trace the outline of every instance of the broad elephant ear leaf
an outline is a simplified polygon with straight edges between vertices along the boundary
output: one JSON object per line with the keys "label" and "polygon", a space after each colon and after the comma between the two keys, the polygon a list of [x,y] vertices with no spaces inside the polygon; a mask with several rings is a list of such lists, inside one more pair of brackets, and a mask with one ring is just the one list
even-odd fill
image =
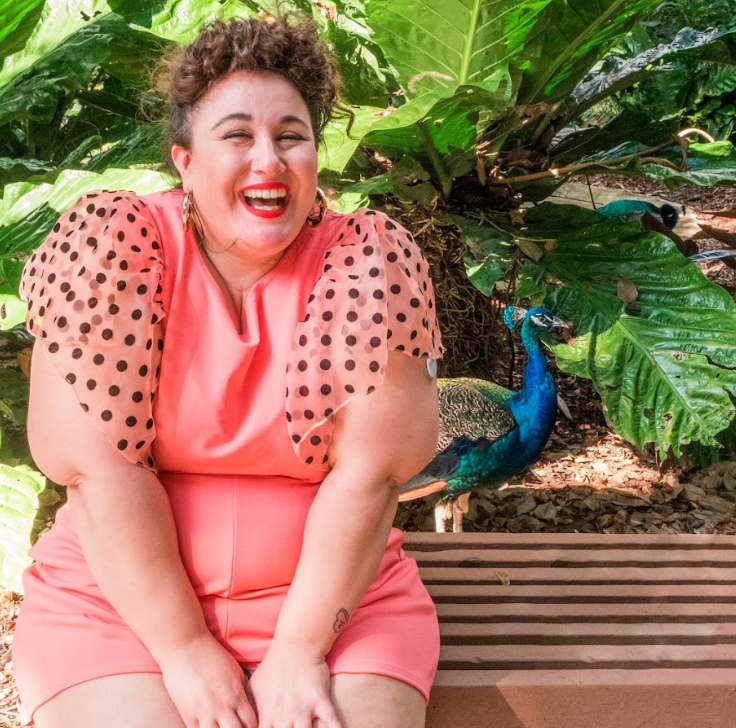
{"label": "broad elephant ear leaf", "polygon": [[[657,233],[644,231],[639,223],[615,224],[597,213],[574,206],[545,203],[529,211],[525,218],[526,229],[518,234],[547,242],[543,258],[525,265],[517,294],[547,304],[561,317],[575,323],[576,340],[553,346],[559,368],[591,379],[603,401],[606,418],[618,434],[640,447],[654,441],[664,457],[670,450],[680,456],[684,444],[694,442],[715,446],[718,437],[734,420],[736,389],[736,305],[725,290],[707,279],[696,264],[684,257],[669,239]],[[619,295],[621,279],[639,291],[635,301],[624,302]]]}
{"label": "broad elephant ear leaf", "polygon": [[29,538],[39,502],[39,494],[43,491],[46,480],[41,474],[24,465],[13,466],[0,463],[0,585],[17,593],[23,593],[21,578],[22,571],[32,563],[27,551],[31,546]]}

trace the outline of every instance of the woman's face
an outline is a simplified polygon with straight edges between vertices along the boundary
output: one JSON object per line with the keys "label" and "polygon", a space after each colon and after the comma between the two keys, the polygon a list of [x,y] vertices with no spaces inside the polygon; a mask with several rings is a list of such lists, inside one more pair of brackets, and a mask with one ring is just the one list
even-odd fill
{"label": "woman's face", "polygon": [[208,248],[223,250],[236,243],[231,251],[255,263],[277,256],[296,238],[314,204],[317,185],[317,152],[307,104],[293,86],[282,77],[272,73],[240,71],[231,74],[217,82],[195,107],[190,121],[191,149],[176,146],[172,147],[172,157],[182,178],[184,190],[192,191]]}

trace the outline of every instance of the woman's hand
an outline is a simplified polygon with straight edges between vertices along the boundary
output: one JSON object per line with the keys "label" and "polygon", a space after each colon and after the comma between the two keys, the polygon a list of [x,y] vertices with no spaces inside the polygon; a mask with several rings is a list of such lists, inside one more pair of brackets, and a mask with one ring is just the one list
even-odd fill
{"label": "woman's hand", "polygon": [[330,677],[328,668],[324,659],[305,650],[285,644],[278,644],[274,641],[263,660],[249,681],[247,689],[258,715],[258,728],[312,728],[313,721],[318,719],[327,728],[343,728],[330,698]]}
{"label": "woman's hand", "polygon": [[165,660],[159,660],[165,687],[187,728],[257,728],[257,720],[245,692],[245,678],[242,668],[230,653],[210,634],[168,654]]}

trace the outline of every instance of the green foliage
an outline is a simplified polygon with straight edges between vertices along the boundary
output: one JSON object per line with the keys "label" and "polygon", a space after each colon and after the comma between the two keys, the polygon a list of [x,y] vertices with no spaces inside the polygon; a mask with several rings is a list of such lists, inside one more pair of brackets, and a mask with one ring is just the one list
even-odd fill
{"label": "green foliage", "polygon": [[734,416],[736,392],[736,305],[726,291],[706,278],[697,265],[682,256],[669,238],[642,229],[639,223],[617,224],[598,214],[578,207],[544,204],[530,210],[525,217],[525,239],[537,241],[542,257],[523,266],[517,295],[530,296],[536,305],[543,302],[565,319],[575,322],[576,336],[574,343],[554,346],[558,366],[567,371],[592,379],[603,400],[606,417],[618,433],[635,444],[657,443],[662,456],[671,449],[679,456],[683,445],[695,441],[714,446],[718,435],[728,428]]}

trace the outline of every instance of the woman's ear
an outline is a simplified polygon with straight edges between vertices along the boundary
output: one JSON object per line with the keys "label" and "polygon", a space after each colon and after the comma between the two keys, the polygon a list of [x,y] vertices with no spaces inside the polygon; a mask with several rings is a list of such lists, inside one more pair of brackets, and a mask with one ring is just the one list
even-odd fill
{"label": "woman's ear", "polygon": [[173,145],[171,149],[171,158],[181,178],[186,190],[188,188],[188,184],[191,173],[191,151],[180,145]]}

